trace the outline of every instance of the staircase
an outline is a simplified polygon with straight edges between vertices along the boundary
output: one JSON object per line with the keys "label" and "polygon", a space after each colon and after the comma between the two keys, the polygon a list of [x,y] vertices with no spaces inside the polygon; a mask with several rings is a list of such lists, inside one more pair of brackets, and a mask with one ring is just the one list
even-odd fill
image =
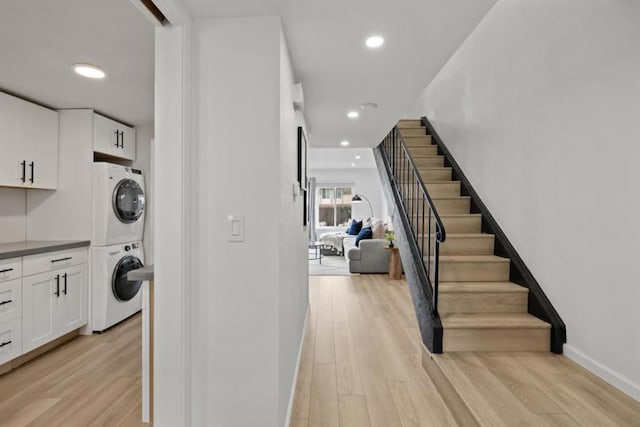
{"label": "staircase", "polygon": [[[423,262],[437,301],[435,314],[439,316],[442,327],[442,352],[477,351],[550,351],[551,325],[528,313],[528,289],[510,281],[512,263],[509,258],[494,255],[495,235],[482,233],[482,214],[472,212],[471,196],[461,195],[461,182],[452,179],[452,171],[420,120],[402,120],[397,125],[397,131],[424,186],[446,231],[446,238],[439,245],[437,270],[435,251],[435,217],[411,222],[411,231],[417,241],[422,243]],[[418,218],[426,217],[425,199],[416,188],[419,183],[407,173],[402,172],[394,178],[406,210],[423,215],[409,217]]]}

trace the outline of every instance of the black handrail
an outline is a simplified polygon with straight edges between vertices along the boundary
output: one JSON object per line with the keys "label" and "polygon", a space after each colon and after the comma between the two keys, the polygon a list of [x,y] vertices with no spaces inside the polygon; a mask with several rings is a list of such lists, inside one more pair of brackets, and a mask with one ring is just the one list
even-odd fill
{"label": "black handrail", "polygon": [[[440,244],[445,241],[446,237],[445,227],[430,196],[414,161],[397,126],[395,126],[382,142],[382,152],[389,166],[395,186],[398,190],[415,239],[426,277],[433,290],[433,313],[438,315],[438,303]],[[426,260],[425,256],[425,219],[427,223],[429,239],[426,246]],[[433,254],[430,240],[433,235]],[[435,226],[432,234],[432,222]],[[431,265],[433,255],[433,272]]]}

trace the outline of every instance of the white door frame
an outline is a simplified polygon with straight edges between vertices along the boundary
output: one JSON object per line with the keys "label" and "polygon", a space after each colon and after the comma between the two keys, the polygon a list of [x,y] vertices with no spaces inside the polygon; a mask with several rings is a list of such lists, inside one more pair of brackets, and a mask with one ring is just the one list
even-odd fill
{"label": "white door frame", "polygon": [[155,259],[154,340],[153,419],[155,427],[191,425],[190,397],[191,381],[188,363],[190,356],[189,300],[188,295],[189,271],[188,266],[190,241],[188,231],[189,223],[187,211],[191,197],[189,186],[190,155],[188,151],[190,131],[190,55],[190,20],[179,0],[154,0],[155,5],[165,14],[171,24],[155,28],[155,81],[154,148],[153,164],[155,183],[154,251]]}

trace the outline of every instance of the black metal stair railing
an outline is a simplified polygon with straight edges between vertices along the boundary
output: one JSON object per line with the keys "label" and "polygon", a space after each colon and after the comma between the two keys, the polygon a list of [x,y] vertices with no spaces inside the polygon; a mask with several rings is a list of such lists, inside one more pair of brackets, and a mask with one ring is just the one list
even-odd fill
{"label": "black metal stair railing", "polygon": [[384,161],[393,179],[393,185],[398,193],[405,216],[408,220],[416,243],[425,277],[432,289],[432,302],[433,314],[438,316],[438,295],[440,244],[446,240],[445,227],[429,194],[415,162],[396,125],[384,139],[380,146]]}

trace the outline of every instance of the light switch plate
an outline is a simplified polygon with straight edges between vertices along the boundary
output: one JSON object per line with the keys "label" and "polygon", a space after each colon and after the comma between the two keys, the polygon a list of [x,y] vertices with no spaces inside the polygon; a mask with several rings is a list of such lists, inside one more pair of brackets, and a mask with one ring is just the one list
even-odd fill
{"label": "light switch plate", "polygon": [[240,242],[244,241],[245,237],[245,217],[242,215],[227,215],[227,241],[232,242]]}

